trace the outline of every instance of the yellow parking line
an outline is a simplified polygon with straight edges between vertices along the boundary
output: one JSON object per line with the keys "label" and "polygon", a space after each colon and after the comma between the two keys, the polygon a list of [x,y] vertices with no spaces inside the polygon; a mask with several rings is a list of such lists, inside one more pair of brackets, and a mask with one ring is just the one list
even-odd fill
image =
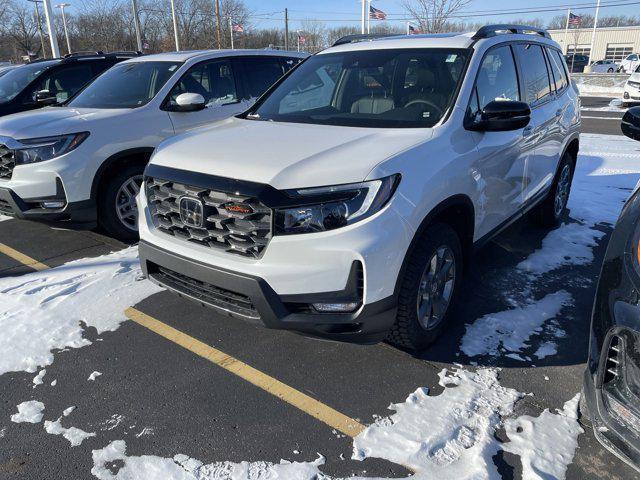
{"label": "yellow parking line", "polygon": [[38,271],[48,270],[50,267],[0,242],[0,253],[4,254],[24,265]]}
{"label": "yellow parking line", "polygon": [[128,308],[125,312],[128,318],[167,339],[208,360],[229,372],[234,374],[297,408],[335,429],[351,437],[355,437],[365,429],[364,425],[305,394],[221,351],[202,342],[134,308]]}

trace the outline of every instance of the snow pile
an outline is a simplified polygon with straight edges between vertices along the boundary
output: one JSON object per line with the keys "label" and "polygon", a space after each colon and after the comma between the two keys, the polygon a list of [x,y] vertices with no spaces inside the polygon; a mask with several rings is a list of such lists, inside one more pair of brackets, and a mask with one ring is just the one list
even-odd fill
{"label": "snow pile", "polygon": [[12,218],[12,217],[0,214],[0,222],[8,220],[11,220]]}
{"label": "snow pile", "polygon": [[[508,310],[483,316],[472,324],[468,325],[460,347],[463,353],[468,356],[485,355],[498,355],[502,352],[520,352],[528,346],[528,342],[533,335],[542,332],[545,322],[558,316],[563,307],[571,304],[572,296],[564,290],[548,295],[537,301],[533,301],[525,305]],[[548,350],[538,351],[535,355],[542,354],[539,358],[549,354]],[[525,360],[520,355],[514,354],[510,358]]]}
{"label": "snow pile", "polygon": [[453,479],[457,480],[470,479],[496,478],[498,474],[492,459],[499,449],[499,443],[494,437],[495,428],[500,424],[500,417],[512,412],[514,403],[521,396],[517,391],[503,387],[498,383],[496,370],[483,369],[475,373],[463,370],[457,370],[451,373],[444,369],[440,374],[440,385],[446,388],[442,394],[434,397],[427,395],[427,389],[418,389],[403,403],[389,406],[397,412],[387,419],[377,422],[354,439],[354,459],[362,460],[368,457],[382,458],[411,468],[421,478]]}
{"label": "snow pile", "polygon": [[46,373],[46,369],[41,369],[38,374],[33,378],[32,382],[34,385],[33,389],[34,388],[38,385],[43,384],[43,380],[44,376]]}
{"label": "snow pile", "polygon": [[[615,224],[624,203],[640,179],[640,143],[620,136],[581,134],[581,145],[568,206],[573,220],[548,233],[542,242],[542,246],[517,265],[516,272],[509,272],[509,283],[516,286],[504,290],[505,299],[512,305],[511,309],[485,315],[467,326],[460,348],[468,356],[497,355],[501,353],[514,359],[523,360],[522,351],[530,346],[530,340],[535,336],[544,335],[563,336],[564,332],[556,322],[549,322],[560,314],[562,307],[570,304],[573,298],[565,291],[560,291],[537,300],[532,296],[535,287],[543,276],[551,274],[561,267],[587,265],[594,261],[593,249],[605,235],[600,226]],[[534,355],[539,358],[555,354],[558,346],[553,342],[547,341],[538,347]]]}
{"label": "snow pile", "polygon": [[[124,480],[138,478],[148,480],[230,480],[268,479],[315,480],[326,478],[320,473],[319,468],[324,462],[324,457],[319,457],[315,462],[292,462],[282,461],[279,465],[266,462],[243,462],[239,463],[221,462],[206,464],[185,455],[176,455],[173,459],[147,455],[141,456],[126,456],[126,441],[118,440],[112,442],[104,448],[92,452],[94,465],[91,471],[93,475],[102,480],[110,480],[117,479]],[[115,474],[106,466],[117,461],[123,462],[123,466]]]}
{"label": "snow pile", "polygon": [[115,330],[126,318],[123,312],[128,307],[161,290],[150,282],[143,282],[135,246],[124,250],[99,257],[74,261],[53,269],[0,280],[0,352],[0,375],[12,371],[22,371],[35,372],[38,367],[49,365],[53,360],[52,350],[68,347],[78,348],[91,343],[82,336],[83,328],[82,323],[97,329],[98,333]]}
{"label": "snow pile", "polygon": [[563,410],[558,410],[558,414],[552,414],[546,408],[537,419],[526,415],[515,419],[508,419],[505,423],[505,428],[510,441],[502,446],[503,450],[520,456],[523,468],[523,480],[542,480],[551,478],[559,480],[564,480],[567,467],[572,461],[577,445],[577,438],[583,431],[577,420],[577,411],[580,393],[565,403]]}
{"label": "snow pile", "polygon": [[32,400],[23,402],[17,406],[18,413],[11,416],[11,421],[17,423],[39,423],[43,417],[43,411],[45,407],[43,403],[39,401]]}
{"label": "snow pile", "polygon": [[[85,439],[96,436],[96,433],[89,433],[75,427],[66,428],[62,426],[61,422],[62,416],[55,421],[45,421],[44,426],[46,432],[55,435],[61,435],[70,442],[72,447],[79,446]],[[65,414],[65,416],[69,414]]]}
{"label": "snow pile", "polygon": [[95,380],[98,376],[102,375],[102,373],[97,371],[93,371],[88,378],[88,381],[95,381]]}

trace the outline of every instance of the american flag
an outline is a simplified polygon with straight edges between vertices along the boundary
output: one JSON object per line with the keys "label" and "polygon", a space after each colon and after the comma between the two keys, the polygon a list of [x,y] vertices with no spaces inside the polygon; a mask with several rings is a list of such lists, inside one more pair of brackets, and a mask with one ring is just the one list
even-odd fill
{"label": "american flag", "polygon": [[569,13],[569,17],[568,24],[570,25],[577,26],[581,25],[582,19],[582,17],[574,14],[573,13]]}
{"label": "american flag", "polygon": [[241,24],[236,24],[232,26],[232,30],[235,32],[239,33],[243,33],[244,31],[243,25]]}
{"label": "american flag", "polygon": [[374,7],[370,5],[369,8],[369,16],[371,19],[378,20],[386,20],[386,13],[381,10]]}
{"label": "american flag", "polygon": [[306,37],[299,33],[298,34],[298,40],[300,44],[305,44],[306,42]]}
{"label": "american flag", "polygon": [[411,25],[409,25],[408,28],[408,33],[409,35],[420,34],[421,32],[419,29]]}

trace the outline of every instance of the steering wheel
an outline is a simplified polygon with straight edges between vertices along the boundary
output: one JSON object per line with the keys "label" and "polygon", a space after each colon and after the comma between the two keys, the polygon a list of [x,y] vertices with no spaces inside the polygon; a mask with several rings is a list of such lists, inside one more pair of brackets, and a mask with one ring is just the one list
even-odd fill
{"label": "steering wheel", "polygon": [[416,104],[424,104],[436,110],[436,113],[442,116],[444,112],[442,108],[434,103],[428,100],[424,99],[416,99],[411,101],[404,105],[404,108],[406,108]]}

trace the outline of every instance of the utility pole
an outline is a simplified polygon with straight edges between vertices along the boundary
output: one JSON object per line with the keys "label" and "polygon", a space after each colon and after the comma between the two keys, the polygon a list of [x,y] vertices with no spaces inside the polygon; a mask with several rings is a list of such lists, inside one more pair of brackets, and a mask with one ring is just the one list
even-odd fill
{"label": "utility pole", "polygon": [[216,28],[216,32],[217,48],[220,49],[222,48],[221,29],[221,22],[220,9],[219,0],[215,0],[215,4]]}
{"label": "utility pole", "polygon": [[64,8],[70,6],[70,4],[68,3],[63,3],[61,4],[56,5],[56,7],[60,8],[63,22],[63,25],[66,41],[68,52],[70,54],[72,53],[70,41],[68,31],[65,12]]}
{"label": "utility pole", "polygon": [[176,13],[174,0],[171,0],[171,5],[172,17],[174,33],[175,45],[175,49],[176,51],[180,51],[179,41],[178,30],[177,18]]}
{"label": "utility pole", "polygon": [[37,26],[39,34],[43,58],[47,58],[43,31],[42,28],[42,24],[38,5],[40,2],[40,0],[28,0],[34,3]]}
{"label": "utility pole", "polygon": [[137,49],[140,52],[144,51],[143,50],[142,37],[139,17],[137,5],[137,0],[131,0],[132,4],[132,8],[134,20],[134,25],[136,37]]}
{"label": "utility pole", "polygon": [[288,18],[288,8],[285,8],[285,28],[284,47],[285,51],[289,51],[289,39]]}
{"label": "utility pole", "polygon": [[54,23],[53,12],[52,12],[50,0],[43,0],[48,31],[52,54],[53,58],[60,58],[60,53]]}
{"label": "utility pole", "polygon": [[590,62],[595,58],[594,55],[594,46],[595,42],[596,30],[598,18],[600,6],[600,0],[597,0],[596,11],[595,10],[594,22],[591,41],[590,52]]}

